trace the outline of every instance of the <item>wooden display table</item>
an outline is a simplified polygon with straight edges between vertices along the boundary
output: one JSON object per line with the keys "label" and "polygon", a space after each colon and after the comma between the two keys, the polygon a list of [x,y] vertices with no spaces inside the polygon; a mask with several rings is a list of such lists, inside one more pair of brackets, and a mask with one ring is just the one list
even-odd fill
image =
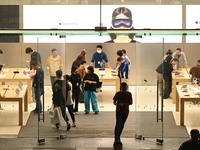
{"label": "wooden display table", "polygon": [[[25,68],[10,68],[6,69],[3,69],[0,73],[0,82],[2,82],[2,84],[5,84],[5,82],[25,82],[27,83],[27,87],[28,91],[27,92],[28,102],[31,102],[31,90],[32,92],[31,85],[31,79],[30,75],[26,74],[28,75],[24,75],[23,71],[27,69]],[[14,73],[15,72],[17,73]]]}
{"label": "wooden display table", "polygon": [[[23,102],[24,104],[24,111],[28,111],[28,107],[27,90],[27,85],[23,85],[21,90],[18,87],[18,85],[0,85],[0,92],[1,96],[0,97],[0,101],[3,101],[8,102],[8,101],[12,102],[14,101],[19,103],[19,125],[23,125]],[[18,89],[19,93],[20,94],[16,94],[16,88]]]}
{"label": "wooden display table", "polygon": [[109,68],[105,68],[105,74],[104,72],[103,74],[104,71],[99,70],[99,68],[95,68],[94,71],[99,77],[99,81],[102,82],[114,82],[116,86],[116,92],[119,91],[120,91],[120,80],[118,76],[117,75],[117,74],[113,69]]}
{"label": "wooden display table", "polygon": [[191,79],[189,75],[189,69],[183,68],[179,68],[181,69],[177,69],[179,70],[177,71],[181,73],[176,75],[175,73],[172,73],[172,93],[173,103],[176,103],[177,99],[176,101],[176,84],[179,82],[191,82]]}
{"label": "wooden display table", "polygon": [[[184,125],[184,115],[185,111],[184,113],[185,109],[184,111],[185,107],[184,105],[185,103],[183,102],[194,101],[200,101],[200,95],[195,95],[193,89],[194,88],[196,87],[193,85],[187,85],[187,88],[183,88],[182,89],[183,85],[176,85],[176,100],[177,98],[176,105],[176,111],[179,111],[179,104],[180,106],[180,125]],[[200,90],[200,87],[198,87],[199,88]]]}

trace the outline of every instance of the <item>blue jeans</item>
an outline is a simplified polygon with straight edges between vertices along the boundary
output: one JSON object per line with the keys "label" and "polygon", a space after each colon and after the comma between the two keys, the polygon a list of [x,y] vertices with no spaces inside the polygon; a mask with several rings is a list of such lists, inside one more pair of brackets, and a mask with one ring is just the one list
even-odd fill
{"label": "blue jeans", "polygon": [[84,94],[84,100],[85,108],[85,112],[90,112],[90,98],[91,100],[92,108],[93,112],[99,112],[97,101],[96,92],[94,91],[86,91],[85,89]]}
{"label": "blue jeans", "polygon": [[129,114],[130,113],[116,112],[116,118],[115,133],[115,142],[121,142],[121,139],[120,139],[122,131],[123,131],[124,125],[126,121]]}
{"label": "blue jeans", "polygon": [[56,76],[50,76],[51,85],[53,88],[53,85],[56,80]]}
{"label": "blue jeans", "polygon": [[42,91],[38,88],[34,88],[35,96],[36,106],[35,110],[38,112],[42,111],[42,107],[41,98],[40,100],[42,93]]}

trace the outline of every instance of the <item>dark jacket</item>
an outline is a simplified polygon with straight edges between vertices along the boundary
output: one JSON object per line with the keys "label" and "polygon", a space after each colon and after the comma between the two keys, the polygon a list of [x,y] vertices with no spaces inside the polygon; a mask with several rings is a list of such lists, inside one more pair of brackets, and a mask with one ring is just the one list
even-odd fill
{"label": "dark jacket", "polygon": [[72,73],[70,77],[70,81],[72,85],[72,89],[79,89],[81,84],[81,79],[80,74],[76,74]]}
{"label": "dark jacket", "polygon": [[132,105],[133,101],[132,99],[132,95],[131,92],[125,91],[127,92],[121,91],[117,92],[114,96],[113,99],[116,104],[116,112],[130,113],[129,112],[129,105]]}
{"label": "dark jacket", "polygon": [[91,62],[95,63],[94,64],[94,67],[97,68],[102,68],[101,64],[105,62],[106,62],[107,64],[108,60],[106,53],[102,51],[100,54],[97,52],[95,52],[92,56]]}
{"label": "dark jacket", "polygon": [[65,92],[65,88],[63,88],[64,86],[64,81],[62,80],[56,80],[53,85],[53,98],[52,98],[54,106],[57,107],[57,106],[61,107],[65,107],[66,105],[65,94],[64,90]]}
{"label": "dark jacket", "polygon": [[[30,66],[33,60],[34,62],[34,59],[37,59],[37,64],[41,67],[42,67],[42,63],[40,53],[36,51],[33,51],[32,55],[31,53],[31,57]],[[30,67],[31,69],[31,66]]]}
{"label": "dark jacket", "polygon": [[93,84],[85,83],[84,90],[89,91],[93,91],[94,92],[95,91],[96,93],[96,89],[99,82],[99,78],[97,74],[93,73],[94,74],[86,74],[83,80],[83,81],[87,80],[92,81],[96,81],[96,84],[92,83]]}
{"label": "dark jacket", "polygon": [[37,68],[36,73],[33,78],[33,87],[40,90],[42,95],[44,92],[44,72],[42,68]]}
{"label": "dark jacket", "polygon": [[172,81],[172,77],[171,74],[173,70],[173,67],[171,63],[163,61],[163,63],[158,66],[156,70],[158,73],[163,74],[163,79],[166,81]]}

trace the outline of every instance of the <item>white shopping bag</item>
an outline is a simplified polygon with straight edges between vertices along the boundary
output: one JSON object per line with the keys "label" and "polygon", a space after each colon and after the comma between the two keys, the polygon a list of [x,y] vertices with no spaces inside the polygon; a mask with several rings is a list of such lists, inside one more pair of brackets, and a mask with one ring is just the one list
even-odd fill
{"label": "white shopping bag", "polygon": [[49,117],[52,118],[54,117],[54,105],[52,103],[52,105],[47,111]]}
{"label": "white shopping bag", "polygon": [[53,116],[49,119],[51,119],[51,124],[55,124],[53,125],[58,124],[61,126],[66,126],[66,122],[63,117],[62,115],[61,108],[59,107],[54,107],[54,109]]}

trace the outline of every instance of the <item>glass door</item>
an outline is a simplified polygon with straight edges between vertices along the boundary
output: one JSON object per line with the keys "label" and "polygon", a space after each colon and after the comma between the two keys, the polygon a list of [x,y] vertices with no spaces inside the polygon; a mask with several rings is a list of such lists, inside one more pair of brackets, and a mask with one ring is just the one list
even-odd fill
{"label": "glass door", "polygon": [[157,87],[157,79],[156,68],[162,63],[164,55],[164,39],[157,37],[143,36],[140,40],[144,42],[138,42],[135,44],[133,44],[133,49],[135,49],[135,62],[133,62],[134,69],[133,74],[135,80],[132,81],[132,85],[134,96],[134,108],[136,116],[136,120],[135,124],[136,132],[135,138],[143,139],[147,138],[151,138],[152,140],[156,139],[155,142],[162,144],[163,142],[163,134],[164,130],[163,125],[163,106],[164,108],[162,96]]}
{"label": "glass door", "polygon": [[[44,72],[44,90],[45,94],[41,96],[42,108],[43,106],[44,113],[42,114],[38,114],[38,143],[43,142],[43,138],[48,129],[43,125],[43,121],[48,122],[51,124],[51,119],[48,117],[44,117],[46,112],[52,105],[52,88],[53,84],[56,79],[56,71],[58,70],[62,70],[62,78],[64,74],[66,74],[65,70],[66,50],[65,45],[65,41],[66,37],[64,36],[52,35],[50,36],[37,37],[37,52],[41,55],[42,67],[42,68]],[[58,133],[57,137],[59,137],[63,134],[61,129]],[[44,137],[48,138],[49,136],[53,138],[54,134],[49,134],[47,137],[47,135]],[[44,98],[47,97],[49,98]]]}

